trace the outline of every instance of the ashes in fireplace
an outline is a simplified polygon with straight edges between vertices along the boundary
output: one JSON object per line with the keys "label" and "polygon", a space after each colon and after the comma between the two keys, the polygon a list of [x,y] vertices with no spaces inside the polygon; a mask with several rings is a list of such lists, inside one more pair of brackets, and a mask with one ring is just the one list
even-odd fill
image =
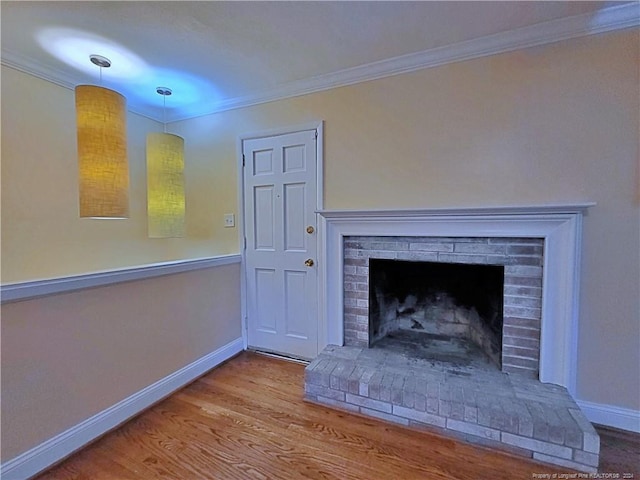
{"label": "ashes in fireplace", "polygon": [[471,356],[484,356],[499,369],[501,368],[503,315],[504,265],[483,265],[377,259],[371,258],[369,266],[369,346],[386,346],[400,343],[414,352],[420,350],[420,355],[443,361],[469,361]]}

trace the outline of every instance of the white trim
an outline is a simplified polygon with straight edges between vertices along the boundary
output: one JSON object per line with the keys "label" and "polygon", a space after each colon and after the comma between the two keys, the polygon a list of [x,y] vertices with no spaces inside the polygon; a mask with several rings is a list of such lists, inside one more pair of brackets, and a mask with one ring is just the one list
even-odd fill
{"label": "white trim", "polygon": [[8,461],[1,465],[2,478],[28,478],[37,474],[103,435],[204,374],[208,371],[242,351],[242,339],[238,338],[213,352],[199,359],[84,421]]}
{"label": "white trim", "polygon": [[[169,123],[228,110],[236,109],[303,95],[447,64],[556,42],[569,39],[640,26],[640,7],[635,1],[602,9],[595,13],[588,13],[549,21],[453,44],[395,57],[289,83],[255,94],[223,100],[214,105],[205,102],[200,111],[188,116],[175,114],[166,119]],[[1,61],[4,65],[71,89],[78,83],[76,78],[17,54],[3,49]],[[161,122],[161,112],[141,105],[132,107],[131,111]]]}
{"label": "white trim", "polygon": [[241,258],[240,286],[241,332],[242,330],[243,347],[246,351],[248,347],[248,325],[246,300],[247,296],[246,263],[246,247],[245,238],[246,234],[245,223],[244,182],[244,162],[243,143],[244,137],[238,136],[236,143],[236,153],[238,165],[237,172],[238,172],[237,179],[237,190],[238,220],[237,224],[238,228],[238,239]]}
{"label": "white trim", "polygon": [[316,192],[317,199],[316,204],[318,210],[324,210],[324,131],[324,121],[318,121],[316,129],[317,134],[316,151],[317,160],[316,165],[316,183],[317,187]]}
{"label": "white trim", "polygon": [[636,2],[602,9],[594,15],[589,13],[558,19],[457,43],[391,58],[289,83],[259,94],[250,95],[224,100],[217,105],[216,112],[240,108],[345,86],[458,62],[556,42],[640,25],[640,10]]}
{"label": "white trim", "polygon": [[238,137],[240,148],[240,155],[242,155],[242,145],[243,141],[271,137],[312,130],[318,130],[323,128],[323,120],[319,120],[296,125],[276,127],[268,129],[240,134]]}
{"label": "white trim", "polygon": [[580,400],[577,400],[577,403],[587,418],[593,423],[613,427],[638,433],[640,433],[640,411],[626,408]]}
{"label": "white trim", "polygon": [[[325,305],[324,268],[318,268],[317,273],[317,304],[318,326],[317,336],[318,348],[318,353],[327,344],[325,333],[327,329],[326,322]],[[317,147],[317,159],[318,159],[316,172],[317,184],[317,207],[320,212],[324,209],[324,121],[321,121],[318,126]],[[324,217],[316,213],[315,217],[316,221],[316,239],[317,243],[316,256],[316,261],[317,265],[322,266],[325,262],[323,242],[326,225]]]}
{"label": "white trim", "polygon": [[[322,120],[317,127],[317,154],[316,177],[316,190],[317,198],[316,203],[318,210],[324,210],[324,123]],[[325,291],[322,283],[324,279],[322,269],[317,269],[317,303],[316,307],[317,317],[317,338],[318,354],[321,350],[325,340],[323,332],[327,331],[323,313],[324,309]],[[315,214],[316,241],[316,263],[319,265],[324,263],[323,251],[321,249],[325,226],[324,218],[317,213]]]}
{"label": "white trim", "polygon": [[544,257],[540,368],[540,381],[564,386],[574,395],[576,388],[576,355],[578,320],[578,301],[580,252],[583,212],[594,203],[580,203],[569,205],[555,205],[523,207],[497,207],[385,211],[324,211],[319,213],[325,218],[326,227],[322,245],[326,262],[318,266],[323,270],[325,307],[323,311],[326,344],[343,345],[343,236],[370,236],[501,237],[535,237],[545,239],[545,253]]}
{"label": "white trim", "polygon": [[[244,196],[245,192],[243,162],[243,141],[270,137],[312,130],[316,130],[317,134],[316,149],[316,203],[317,211],[322,211],[324,203],[324,120],[286,127],[280,127],[249,133],[245,133],[238,136],[236,146],[238,161],[238,189],[239,221],[239,233],[240,237],[242,262],[241,267],[241,302],[242,332],[245,350],[248,346],[247,296],[246,294],[247,282],[245,238],[245,214]],[[322,319],[324,318],[322,314],[324,296],[323,291],[321,270],[319,268],[318,273],[318,347],[324,344],[320,342],[325,328]],[[318,262],[322,262],[321,257],[321,245],[324,229],[324,219],[316,214],[316,236],[318,244]]]}
{"label": "white trim", "polygon": [[4,66],[36,77],[67,89],[73,90],[77,82],[75,77],[72,77],[62,70],[40,63],[25,55],[2,48],[1,53],[1,59],[0,63]]}
{"label": "white trim", "polygon": [[[71,75],[61,70],[36,61],[28,57],[18,53],[4,49],[2,49],[0,63],[4,66],[49,82],[69,90],[74,90],[76,85],[94,81],[89,78]],[[127,110],[132,113],[139,115],[163,124],[162,112],[144,105],[135,105],[131,109],[131,102],[127,101]],[[203,115],[198,114],[193,117]]]}
{"label": "white trim", "polygon": [[588,208],[597,205],[593,202],[581,202],[573,204],[519,205],[503,206],[467,207],[455,207],[420,209],[413,209],[389,210],[385,209],[373,210],[320,210],[319,214],[331,219],[374,217],[380,219],[402,219],[402,217],[419,218],[419,217],[481,215],[511,215],[579,213],[585,212]]}
{"label": "white trim", "polygon": [[242,257],[239,254],[159,263],[97,272],[86,274],[15,283],[7,284],[0,286],[1,303],[20,301],[38,297],[109,285],[136,280],[142,280],[167,275],[221,266],[240,262]]}

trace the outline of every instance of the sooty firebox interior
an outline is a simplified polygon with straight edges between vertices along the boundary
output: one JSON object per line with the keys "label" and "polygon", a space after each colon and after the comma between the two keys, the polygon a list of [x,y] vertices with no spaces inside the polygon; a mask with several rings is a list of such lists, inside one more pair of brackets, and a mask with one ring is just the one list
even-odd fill
{"label": "sooty firebox interior", "polygon": [[412,343],[412,348],[420,349],[422,356],[440,355],[442,360],[468,361],[471,355],[484,356],[489,362],[501,368],[503,310],[504,267],[495,265],[479,265],[370,259],[369,268],[369,345],[376,346]]}

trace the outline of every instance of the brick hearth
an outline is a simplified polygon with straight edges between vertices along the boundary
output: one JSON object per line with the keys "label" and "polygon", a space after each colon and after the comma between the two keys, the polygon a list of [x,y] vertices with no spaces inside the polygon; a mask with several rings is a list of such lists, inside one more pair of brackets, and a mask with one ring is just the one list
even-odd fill
{"label": "brick hearth", "polygon": [[443,430],[469,441],[497,447],[544,462],[588,472],[595,472],[598,464],[600,444],[597,433],[564,387],[544,383],[518,375],[510,375],[494,369],[484,369],[473,365],[463,366],[412,357],[384,349],[329,345],[305,370],[305,396],[307,400],[409,426]]}

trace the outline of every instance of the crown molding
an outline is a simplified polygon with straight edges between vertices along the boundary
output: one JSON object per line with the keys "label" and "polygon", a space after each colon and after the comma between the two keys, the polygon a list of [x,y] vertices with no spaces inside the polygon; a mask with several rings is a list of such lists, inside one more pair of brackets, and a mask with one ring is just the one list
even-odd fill
{"label": "crown molding", "polygon": [[[274,88],[255,94],[227,99],[216,103],[204,103],[196,113],[192,109],[189,115],[181,115],[178,111],[166,118],[169,123],[229,110],[242,108],[327,90],[443,65],[552,43],[565,40],[640,26],[640,2],[632,2],[599,10],[595,15],[591,13],[562,18],[440,47],[417,52],[280,85]],[[42,65],[27,58],[2,49],[2,64],[70,89],[79,82],[59,70]],[[132,105],[130,111],[161,121],[161,113],[154,114],[148,107]]]}
{"label": "crown molding", "polygon": [[218,103],[217,111],[230,110],[307,94],[443,65],[526,48],[548,44],[564,40],[638,26],[640,25],[640,3],[630,3],[601,10],[595,18],[591,13],[554,20],[458,43],[400,56],[294,82],[289,83],[260,94],[229,99]]}
{"label": "crown molding", "polygon": [[50,67],[34,60],[28,57],[6,49],[2,47],[1,54],[1,63],[2,65],[39,78],[67,89],[73,89],[79,83],[78,78],[68,74],[61,70]]}
{"label": "crown molding", "polygon": [[[86,82],[91,82],[92,80],[80,74],[76,75],[71,75],[59,69],[54,68],[35,61],[29,57],[2,48],[0,63],[4,66],[33,76],[70,90],[74,90],[76,85]],[[158,122],[163,123],[162,112],[152,108],[140,105],[136,105],[132,108],[128,105],[128,111],[148,118]]]}

